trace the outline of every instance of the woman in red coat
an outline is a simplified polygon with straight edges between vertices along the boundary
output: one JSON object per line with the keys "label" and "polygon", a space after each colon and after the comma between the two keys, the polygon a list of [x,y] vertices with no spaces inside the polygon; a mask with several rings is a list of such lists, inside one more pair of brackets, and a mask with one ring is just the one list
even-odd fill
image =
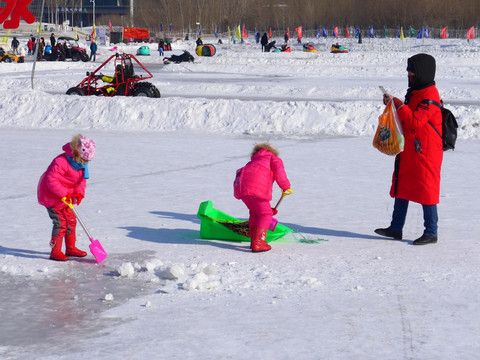
{"label": "woman in red coat", "polygon": [[[424,101],[430,99],[440,104],[440,97],[434,81],[436,68],[435,59],[427,54],[417,54],[408,59],[407,67],[409,86],[404,103],[394,96],[393,101],[401,121],[405,138],[405,149],[396,158],[390,194],[395,200],[391,224],[388,228],[375,229],[376,234],[402,240],[402,232],[407,212],[409,201],[421,204],[423,208],[425,229],[423,235],[414,241],[413,245],[423,245],[437,242],[437,225],[438,221],[437,208],[439,201],[441,167],[443,158],[443,146],[441,137],[442,127],[442,115],[439,107]],[[390,101],[390,97],[384,96],[384,103]]]}

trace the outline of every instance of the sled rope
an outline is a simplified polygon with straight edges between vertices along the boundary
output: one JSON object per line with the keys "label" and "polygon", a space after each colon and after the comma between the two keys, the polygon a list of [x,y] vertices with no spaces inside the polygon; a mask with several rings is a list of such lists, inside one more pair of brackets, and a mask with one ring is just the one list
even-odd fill
{"label": "sled rope", "polygon": [[294,229],[292,233],[293,236],[295,240],[301,243],[316,244],[322,242],[324,242],[329,241],[329,240],[321,238],[313,239],[309,239],[307,238],[301,233],[297,230]]}

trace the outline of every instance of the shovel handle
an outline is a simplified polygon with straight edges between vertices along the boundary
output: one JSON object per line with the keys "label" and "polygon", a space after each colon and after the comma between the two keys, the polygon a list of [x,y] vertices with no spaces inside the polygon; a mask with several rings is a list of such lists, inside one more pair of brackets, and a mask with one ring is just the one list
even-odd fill
{"label": "shovel handle", "polygon": [[280,199],[278,201],[274,208],[276,210],[285,196],[291,195],[293,192],[293,190],[292,189],[288,189],[284,191],[282,189],[282,194]]}

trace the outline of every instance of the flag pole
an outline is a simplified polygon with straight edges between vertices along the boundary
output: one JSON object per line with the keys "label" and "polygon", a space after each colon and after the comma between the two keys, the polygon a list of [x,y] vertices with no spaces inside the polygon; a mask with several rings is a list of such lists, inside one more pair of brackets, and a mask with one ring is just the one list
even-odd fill
{"label": "flag pole", "polygon": [[41,25],[43,17],[43,12],[44,8],[45,0],[42,0],[42,3],[40,16],[40,20],[38,24],[37,39],[37,44],[35,48],[34,59],[32,70],[31,81],[32,91],[34,88],[34,78],[36,63],[38,53],[40,38],[41,29]]}

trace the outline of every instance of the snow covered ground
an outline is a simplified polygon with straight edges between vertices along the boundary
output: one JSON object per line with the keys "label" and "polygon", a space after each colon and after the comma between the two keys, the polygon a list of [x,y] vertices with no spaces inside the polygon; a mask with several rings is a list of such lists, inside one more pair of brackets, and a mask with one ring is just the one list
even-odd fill
{"label": "snow covered ground", "polygon": [[[466,40],[367,39],[360,45],[354,39],[341,41],[351,52],[347,54],[329,54],[330,40],[319,40],[316,53],[305,53],[295,44],[292,53],[261,53],[259,45],[218,45],[215,57],[196,57],[195,64],[164,64],[152,45],[151,56],[138,57],[155,76],[150,81],[159,88],[162,98],[82,97],[63,95],[113,53],[101,46],[96,63],[37,62],[33,91],[31,84],[32,57],[23,64],[0,64],[0,169],[0,321],[0,359],[15,359],[281,359],[476,359],[480,350],[479,263],[479,200],[478,191],[480,138],[480,43]],[[371,144],[378,118],[383,109],[379,84],[402,99],[407,88],[406,59],[419,52],[431,53],[437,60],[437,86],[446,104],[456,115],[460,126],[457,150],[444,153],[438,244],[422,247],[410,246],[423,230],[421,205],[410,204],[403,241],[388,240],[373,233],[373,229],[389,225],[393,201],[388,195],[394,159],[378,152]],[[199,239],[198,205],[212,199],[214,207],[239,218],[247,218],[245,205],[233,198],[232,186],[235,170],[246,163],[254,143],[267,140],[278,146],[295,193],[283,201],[277,218],[296,232],[272,243],[272,252],[252,254],[245,243]],[[48,261],[51,224],[45,209],[36,203],[36,181],[72,135],[80,132],[97,142],[96,158],[91,164],[86,197],[78,210],[93,236],[99,239],[110,257],[98,266],[92,256],[63,263]],[[176,42],[173,53],[194,52],[193,42]],[[86,249],[89,241],[79,226],[77,232],[79,247]],[[139,44],[121,48],[135,54]]]}

